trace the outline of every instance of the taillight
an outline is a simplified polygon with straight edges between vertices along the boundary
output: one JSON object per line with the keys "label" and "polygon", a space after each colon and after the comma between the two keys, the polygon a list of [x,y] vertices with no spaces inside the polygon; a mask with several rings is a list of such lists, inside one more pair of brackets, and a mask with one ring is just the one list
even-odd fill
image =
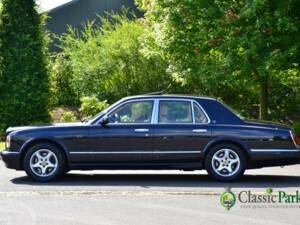
{"label": "taillight", "polygon": [[299,141],[294,131],[290,131],[291,135],[291,136],[296,147],[298,148],[299,145]]}
{"label": "taillight", "polygon": [[7,149],[10,148],[10,135],[8,135],[6,139],[6,147]]}

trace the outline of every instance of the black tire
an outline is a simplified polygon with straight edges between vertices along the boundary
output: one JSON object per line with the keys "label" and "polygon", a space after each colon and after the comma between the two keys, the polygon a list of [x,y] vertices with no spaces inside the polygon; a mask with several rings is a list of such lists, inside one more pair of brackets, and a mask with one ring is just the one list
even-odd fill
{"label": "black tire", "polygon": [[[205,158],[205,167],[209,175],[215,179],[219,181],[232,181],[237,179],[241,177],[246,169],[246,165],[247,161],[245,153],[241,148],[233,144],[229,143],[223,143],[215,146],[210,149]],[[237,157],[238,157],[239,163],[231,164],[233,165],[229,164],[232,170],[232,166],[233,166],[235,172],[231,176],[227,169],[228,165],[225,165],[224,169],[222,171],[218,171],[215,169],[216,165],[212,163],[220,163],[215,160],[213,162],[213,157],[219,153],[222,157],[222,150],[226,151],[224,150],[229,149],[230,154],[232,158]],[[228,161],[232,160],[231,158],[227,161],[226,159],[226,164],[228,164]]]}
{"label": "black tire", "polygon": [[[64,155],[61,150],[56,147],[55,145],[48,143],[44,142],[46,143],[39,143],[29,148],[25,154],[25,155],[23,159],[23,163],[24,169],[28,176],[33,179],[40,182],[52,181],[52,180],[56,179],[64,174],[66,170],[66,160]],[[33,170],[30,165],[33,154],[37,153],[39,150],[42,151],[41,149],[44,149],[49,151],[50,152],[54,153],[55,156],[53,156],[56,161],[57,159],[56,168],[48,174],[50,175],[48,176],[42,176],[37,175],[37,170],[33,171]]]}

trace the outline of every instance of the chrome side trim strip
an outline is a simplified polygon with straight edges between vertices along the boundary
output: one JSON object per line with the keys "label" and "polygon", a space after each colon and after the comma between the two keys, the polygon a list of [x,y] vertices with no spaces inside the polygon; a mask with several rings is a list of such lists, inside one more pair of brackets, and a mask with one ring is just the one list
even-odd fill
{"label": "chrome side trim strip", "polygon": [[1,152],[2,155],[6,155],[13,154],[11,155],[20,154],[20,152],[12,152],[4,150],[2,151]]}
{"label": "chrome side trim strip", "polygon": [[296,149],[250,149],[251,152],[299,152],[300,154],[300,150]]}
{"label": "chrome side trim strip", "polygon": [[108,152],[102,151],[100,152],[70,152],[70,154],[192,154],[201,153],[201,151],[121,151],[117,152],[113,151],[114,152]]}

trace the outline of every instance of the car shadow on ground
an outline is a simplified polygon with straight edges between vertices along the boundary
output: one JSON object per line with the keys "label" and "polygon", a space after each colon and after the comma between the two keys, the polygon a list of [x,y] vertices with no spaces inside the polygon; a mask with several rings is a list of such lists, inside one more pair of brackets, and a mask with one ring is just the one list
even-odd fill
{"label": "car shadow on ground", "polygon": [[261,188],[268,187],[277,188],[300,187],[300,176],[272,175],[245,175],[237,181],[231,182],[219,182],[204,174],[151,174],[75,174],[69,173],[58,180],[50,182],[44,183],[35,182],[26,176],[18,177],[11,180],[12,183],[19,185],[48,186],[99,186],[103,187],[108,186],[134,186],[146,188],[155,187],[183,187],[187,188],[191,187],[208,188],[215,188],[229,186],[233,188]]}

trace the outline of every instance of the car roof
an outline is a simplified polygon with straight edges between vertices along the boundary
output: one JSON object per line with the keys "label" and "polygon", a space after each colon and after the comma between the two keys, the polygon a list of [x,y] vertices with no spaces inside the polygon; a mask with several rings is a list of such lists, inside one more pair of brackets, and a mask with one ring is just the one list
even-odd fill
{"label": "car roof", "polygon": [[203,99],[216,100],[216,98],[201,96],[185,95],[168,94],[158,94],[154,93],[156,94],[148,94],[132,96],[127,97],[123,98],[123,100],[127,99],[144,98],[177,98],[198,99]]}

